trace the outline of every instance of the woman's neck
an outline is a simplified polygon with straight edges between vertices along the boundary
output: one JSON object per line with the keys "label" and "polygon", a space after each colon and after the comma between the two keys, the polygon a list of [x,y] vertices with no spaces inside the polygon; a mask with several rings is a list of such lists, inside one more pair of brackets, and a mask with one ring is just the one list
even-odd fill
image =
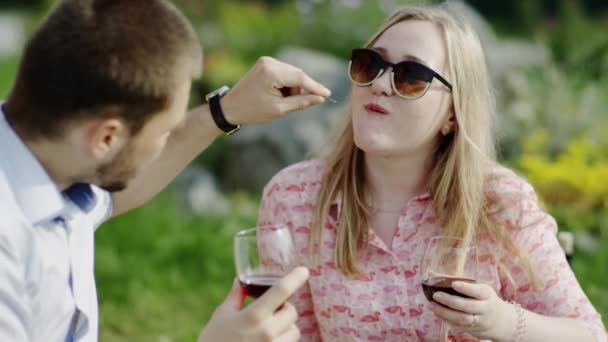
{"label": "woman's neck", "polygon": [[378,210],[399,210],[404,207],[409,199],[428,191],[428,185],[430,169],[428,154],[420,153],[419,154],[396,157],[392,157],[365,155],[364,159],[366,178],[368,186],[369,201],[369,205]]}

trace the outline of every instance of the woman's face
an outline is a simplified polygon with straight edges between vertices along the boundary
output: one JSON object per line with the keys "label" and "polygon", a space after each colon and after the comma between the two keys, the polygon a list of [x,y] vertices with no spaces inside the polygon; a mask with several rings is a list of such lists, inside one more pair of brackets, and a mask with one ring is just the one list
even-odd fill
{"label": "woman's face", "polygon": [[[425,95],[420,98],[412,100],[402,98],[394,92],[391,83],[392,72],[390,68],[369,86],[364,87],[353,84],[352,92],[354,141],[356,145],[367,154],[385,157],[406,156],[415,153],[432,153],[443,126],[447,124],[452,115],[452,100],[450,90],[435,78]],[[371,48],[379,52],[386,61],[396,63],[406,60],[417,60],[429,67],[451,82],[450,76],[446,75],[447,63],[446,49],[440,25],[426,21],[403,21],[392,26],[380,36]]]}

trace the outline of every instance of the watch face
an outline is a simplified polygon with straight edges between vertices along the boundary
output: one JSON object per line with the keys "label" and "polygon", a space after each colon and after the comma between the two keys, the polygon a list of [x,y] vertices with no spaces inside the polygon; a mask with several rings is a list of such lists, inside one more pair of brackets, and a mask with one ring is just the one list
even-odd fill
{"label": "watch face", "polygon": [[226,135],[231,135],[235,133],[240,130],[241,125],[235,125],[237,126],[233,129],[227,132],[226,131]]}
{"label": "watch face", "polygon": [[229,91],[230,88],[227,86],[223,86],[218,89],[206,95],[205,98],[208,103],[209,99],[219,94],[219,96],[222,96]]}

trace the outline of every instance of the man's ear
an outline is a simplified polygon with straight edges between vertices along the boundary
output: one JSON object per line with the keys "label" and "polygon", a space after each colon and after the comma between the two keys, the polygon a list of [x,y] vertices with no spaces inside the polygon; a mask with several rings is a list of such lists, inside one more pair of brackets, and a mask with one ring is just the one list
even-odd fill
{"label": "man's ear", "polygon": [[100,161],[109,160],[119,152],[129,139],[129,130],[123,120],[114,117],[96,120],[91,122],[87,130],[87,134],[86,138],[88,142],[88,150],[92,157]]}

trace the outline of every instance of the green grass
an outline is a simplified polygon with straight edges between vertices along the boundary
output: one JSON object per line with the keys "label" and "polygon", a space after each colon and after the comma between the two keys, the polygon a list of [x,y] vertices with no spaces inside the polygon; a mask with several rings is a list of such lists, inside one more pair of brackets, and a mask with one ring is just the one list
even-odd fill
{"label": "green grass", "polygon": [[194,341],[217,305],[221,303],[231,286],[235,275],[232,254],[232,236],[237,230],[250,227],[255,224],[255,214],[250,210],[239,210],[228,217],[201,218],[187,214],[178,209],[169,193],[164,193],[144,207],[112,220],[103,225],[97,233],[96,254],[96,272],[101,312],[101,341]]}
{"label": "green grass", "polygon": [[608,327],[608,297],[605,292],[608,291],[608,241],[602,239],[599,243],[597,254],[592,255],[581,253],[575,254],[572,266],[576,275],[584,290],[595,307],[599,311],[602,316],[605,326]]}
{"label": "green grass", "polygon": [[19,60],[18,57],[0,57],[0,100],[5,99],[7,96],[11,86],[13,83],[17,73],[18,65]]}
{"label": "green grass", "polygon": [[[165,192],[144,207],[112,220],[102,226],[97,234],[96,269],[101,315],[101,341],[193,341],[217,305],[221,303],[231,285],[234,275],[232,252],[232,235],[238,230],[255,224],[256,202],[248,198],[240,202],[249,204],[237,206],[233,214],[225,217],[202,218],[190,215],[178,209],[171,192]],[[601,241],[600,253],[594,255],[576,254],[573,265],[581,284],[608,324],[608,298],[602,293],[608,289],[608,241]]]}

